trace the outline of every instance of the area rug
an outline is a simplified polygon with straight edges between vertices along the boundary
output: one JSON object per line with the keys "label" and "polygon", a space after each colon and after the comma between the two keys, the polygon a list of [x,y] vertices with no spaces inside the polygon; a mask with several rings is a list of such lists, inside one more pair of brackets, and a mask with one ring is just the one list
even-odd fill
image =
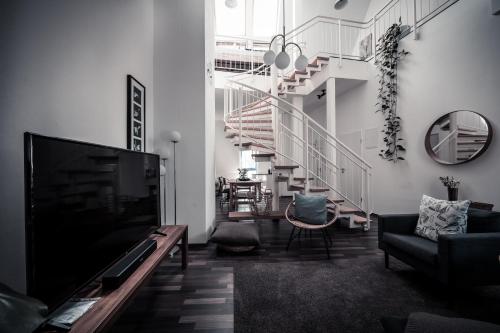
{"label": "area rug", "polygon": [[499,323],[498,312],[500,308],[500,287],[484,287],[461,291],[450,307],[442,288],[438,284],[415,271],[397,260],[391,260],[391,270],[385,269],[381,255],[351,259],[333,259],[329,261],[278,263],[240,263],[234,269],[235,333],[260,332],[284,332],[288,333],[323,332],[384,332],[379,320],[383,316],[407,316],[410,312],[420,311],[449,316],[459,316]]}

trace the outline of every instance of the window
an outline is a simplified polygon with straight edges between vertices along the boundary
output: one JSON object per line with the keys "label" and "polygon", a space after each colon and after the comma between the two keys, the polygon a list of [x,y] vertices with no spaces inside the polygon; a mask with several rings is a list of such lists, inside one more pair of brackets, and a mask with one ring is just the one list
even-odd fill
{"label": "window", "polygon": [[278,0],[253,0],[254,4],[253,18],[253,31],[252,36],[260,38],[269,39],[277,33],[278,17]]}
{"label": "window", "polygon": [[234,8],[229,8],[225,6],[225,0],[215,0],[216,26],[216,34],[220,35],[239,36],[245,36],[245,0],[238,0],[238,5]]}
{"label": "window", "polygon": [[255,174],[256,168],[256,164],[254,158],[252,157],[253,151],[249,150],[243,150],[245,151],[241,151],[241,164],[242,168],[244,168],[248,170],[248,176],[252,179],[251,175]]}

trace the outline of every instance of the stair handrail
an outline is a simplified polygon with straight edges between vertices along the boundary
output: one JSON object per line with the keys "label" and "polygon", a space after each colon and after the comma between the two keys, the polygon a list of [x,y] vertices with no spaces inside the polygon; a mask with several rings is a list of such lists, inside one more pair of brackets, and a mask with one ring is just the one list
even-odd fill
{"label": "stair handrail", "polygon": [[363,163],[367,167],[372,170],[373,166],[339,140],[321,125],[308,115],[298,108],[292,104],[285,100],[279,97],[270,94],[255,87],[248,85],[244,83],[232,80],[228,80],[228,81],[252,90],[255,90],[262,94],[279,101],[279,102],[284,104],[296,111],[308,121],[323,130],[326,135],[330,138],[335,141],[335,143],[339,145]]}
{"label": "stair handrail", "polygon": [[[321,130],[328,134],[324,128],[296,107],[279,97],[274,96],[262,90],[247,84],[233,80],[226,83],[226,89],[230,94],[239,91],[239,96],[243,99],[242,91],[247,96],[255,98],[252,102],[242,105],[238,103],[237,105],[231,105],[231,111],[225,113],[225,119],[228,127],[239,132],[240,142],[243,137],[248,141],[255,143],[264,148],[271,150],[280,156],[304,169],[306,173],[306,177],[313,176],[315,180],[324,185],[330,190],[343,198],[354,206],[365,212],[369,216],[371,212],[371,165],[370,165],[333,136],[329,135],[338,145],[327,140],[322,136],[321,138],[341,155],[351,161],[362,172],[360,188],[360,192],[361,197],[359,201],[351,196],[348,192],[344,193],[335,186],[335,176],[340,168],[329,158],[318,150],[311,144],[307,138],[308,132],[305,133],[306,139],[302,138],[289,128],[282,121],[278,121],[276,134],[287,135],[291,138],[295,138],[300,142],[299,147],[305,152],[307,157],[302,162],[294,153],[289,154],[280,148],[276,136],[274,142],[275,146],[267,143],[260,138],[254,137],[250,134],[245,133],[241,126],[242,110],[247,106],[252,106],[263,107],[267,106],[274,107],[300,120],[308,130],[321,134],[317,130]],[[309,163],[311,157],[325,167],[326,174],[322,175],[316,173],[316,168],[310,168]],[[227,123],[227,116],[239,117],[240,121],[240,125]],[[309,187],[307,182],[305,185],[306,191]],[[328,178],[333,177],[333,183]],[[264,102],[264,106],[258,106]],[[307,123],[311,119],[311,124]],[[317,129],[312,126],[318,127]]]}

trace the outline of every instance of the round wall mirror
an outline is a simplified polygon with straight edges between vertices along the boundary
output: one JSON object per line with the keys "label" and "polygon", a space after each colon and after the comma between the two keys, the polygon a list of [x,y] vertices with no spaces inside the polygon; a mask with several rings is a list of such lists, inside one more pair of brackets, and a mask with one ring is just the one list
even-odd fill
{"label": "round wall mirror", "polygon": [[475,112],[467,110],[457,110],[444,115],[435,121],[429,129],[425,138],[425,147],[427,152],[436,162],[449,165],[462,164],[473,160],[480,156],[488,147],[492,139],[492,130],[491,125],[487,119],[481,115]]}

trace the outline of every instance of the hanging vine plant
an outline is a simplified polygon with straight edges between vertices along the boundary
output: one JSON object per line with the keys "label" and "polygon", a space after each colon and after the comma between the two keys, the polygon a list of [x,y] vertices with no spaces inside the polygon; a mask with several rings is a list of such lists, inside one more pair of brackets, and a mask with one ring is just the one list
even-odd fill
{"label": "hanging vine plant", "polygon": [[379,72],[378,76],[379,80],[378,99],[376,112],[381,112],[385,118],[384,130],[382,131],[385,135],[383,140],[385,144],[385,148],[380,151],[379,156],[395,163],[405,158],[400,155],[405,152],[404,141],[400,136],[401,128],[401,119],[397,114],[397,99],[398,89],[397,74],[398,64],[402,57],[406,56],[409,52],[403,50],[399,50],[399,42],[402,37],[401,35],[406,31],[402,29],[401,19],[398,24],[393,24],[379,39],[377,49],[377,58],[375,63]]}

